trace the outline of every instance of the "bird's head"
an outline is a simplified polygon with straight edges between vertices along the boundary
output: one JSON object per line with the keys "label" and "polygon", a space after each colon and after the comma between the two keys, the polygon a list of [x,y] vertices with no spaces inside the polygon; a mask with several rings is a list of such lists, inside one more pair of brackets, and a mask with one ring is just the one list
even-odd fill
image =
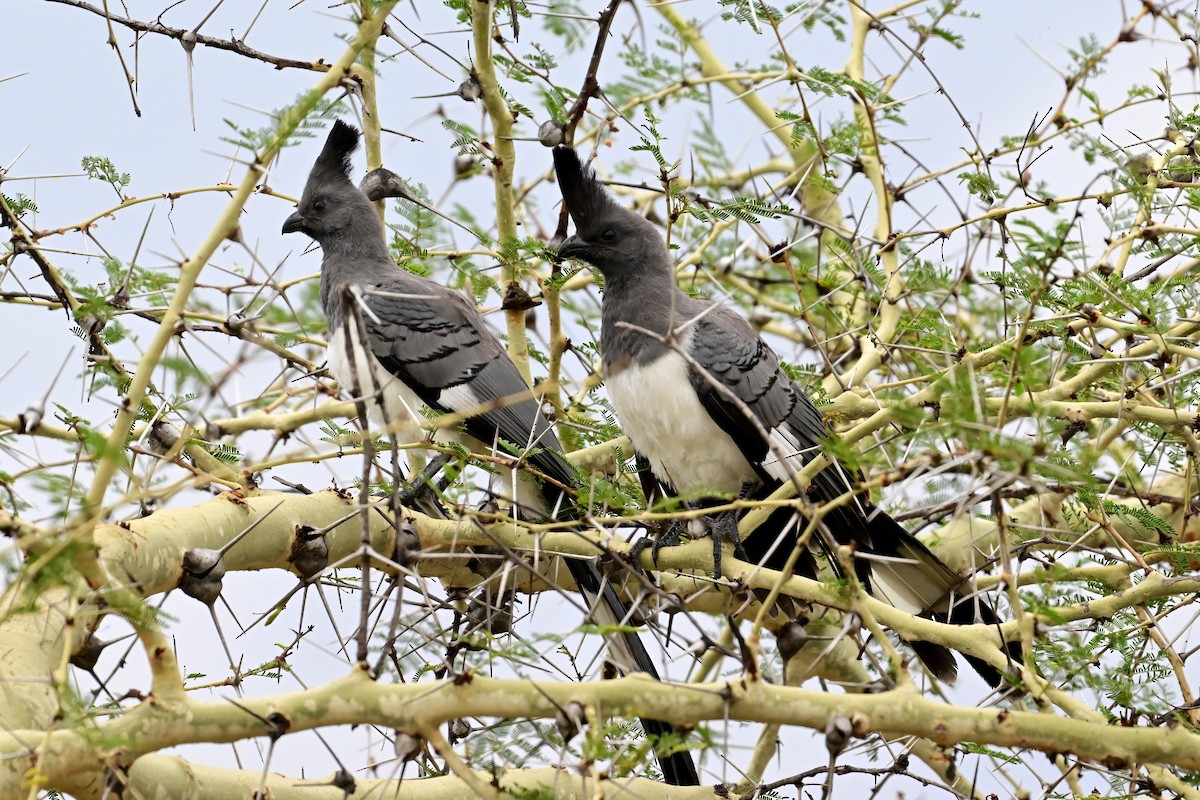
{"label": "bird's head", "polygon": [[563,199],[577,231],[561,243],[558,250],[560,256],[578,259],[596,267],[608,278],[619,278],[657,267],[665,269],[670,266],[670,260],[662,234],[655,225],[643,217],[619,205],[599,180],[592,169],[584,165],[577,152],[572,147],[558,146],[553,151],[556,176]]}
{"label": "bird's head", "polygon": [[327,251],[330,243],[340,238],[355,237],[371,233],[375,238],[380,236],[379,231],[357,232],[356,227],[364,224],[364,220],[378,228],[378,219],[369,200],[350,180],[351,159],[359,140],[359,130],[337,119],[330,131],[325,144],[311,171],[296,211],[284,221],[282,233],[302,232],[317,240]]}

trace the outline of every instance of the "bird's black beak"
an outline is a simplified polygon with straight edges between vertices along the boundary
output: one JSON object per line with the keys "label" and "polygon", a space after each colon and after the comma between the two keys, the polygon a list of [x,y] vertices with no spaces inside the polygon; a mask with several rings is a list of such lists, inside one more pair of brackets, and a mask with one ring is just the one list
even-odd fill
{"label": "bird's black beak", "polygon": [[584,260],[586,255],[590,250],[591,244],[577,235],[569,236],[561,242],[557,252],[560,258],[565,258],[572,257]]}
{"label": "bird's black beak", "polygon": [[296,232],[306,232],[305,219],[299,211],[296,211],[287,218],[284,223],[282,229],[282,233],[285,234]]}

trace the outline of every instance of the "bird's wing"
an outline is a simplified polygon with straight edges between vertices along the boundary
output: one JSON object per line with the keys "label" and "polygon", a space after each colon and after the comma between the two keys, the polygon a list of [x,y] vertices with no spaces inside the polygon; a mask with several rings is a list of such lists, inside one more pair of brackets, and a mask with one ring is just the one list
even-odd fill
{"label": "bird's wing", "polygon": [[[821,415],[784,372],[775,353],[740,316],[725,308],[707,306],[700,312],[686,341],[692,363],[690,380],[704,408],[717,425],[730,436],[764,483],[762,496],[788,480],[821,452],[821,443],[831,435]],[[781,508],[746,541],[747,555],[777,569],[792,550],[785,542],[797,535],[796,526],[804,523]],[[869,533],[857,498],[828,510],[821,529],[839,543],[856,542],[860,548],[870,548]],[[815,503],[827,502],[853,491],[855,477],[836,461],[811,479],[807,496]],[[870,567],[860,560],[857,571],[866,584],[870,579]],[[834,546],[822,534],[814,541],[828,551]],[[830,565],[837,571],[837,558],[830,558]]]}
{"label": "bird's wing", "polygon": [[[784,372],[775,353],[740,317],[722,308],[700,320],[690,345],[693,358],[724,390],[720,390],[698,373],[692,378],[705,408],[763,474],[782,482],[822,452],[821,445],[832,435],[821,414]],[[857,488],[862,474],[835,460],[811,479],[808,494],[815,503],[830,502],[852,492],[854,496],[826,513],[824,527],[840,545],[853,543],[861,554],[874,559],[858,559],[858,576],[893,605],[915,614],[938,605],[962,580],[909,532],[872,504]],[[767,445],[755,422],[768,432],[771,446]]]}
{"label": "bird's wing", "polygon": [[[533,467],[559,482],[570,486],[574,473],[558,453],[559,442],[524,379],[476,308],[461,294],[415,276],[400,274],[363,290],[361,316],[374,355],[386,370],[405,383],[432,409],[468,415],[464,425],[468,434],[508,455],[525,457]],[[516,446],[512,453],[505,443]]]}
{"label": "bird's wing", "polygon": [[[694,362],[690,378],[702,404],[712,418],[734,441],[765,482],[783,482],[822,452],[822,443],[832,435],[820,412],[796,386],[784,371],[775,352],[736,314],[724,308],[708,309],[694,325],[695,330],[689,339],[689,355]],[[853,489],[857,476],[838,462],[821,472],[813,484],[822,499],[829,500]]]}

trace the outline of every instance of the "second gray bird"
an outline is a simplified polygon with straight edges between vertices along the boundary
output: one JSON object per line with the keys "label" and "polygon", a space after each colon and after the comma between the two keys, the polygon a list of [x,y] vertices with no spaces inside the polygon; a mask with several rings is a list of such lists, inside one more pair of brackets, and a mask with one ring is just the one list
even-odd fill
{"label": "second gray bird", "polygon": [[[782,369],[777,355],[743,318],[725,306],[686,295],[676,285],[674,263],[660,229],[645,218],[619,205],[571,147],[559,146],[553,152],[557,181],[576,232],[561,243],[558,254],[593,264],[603,275],[601,341],[602,367],[610,399],[633,446],[671,494],[687,497],[766,497],[818,455],[833,434],[821,414]],[[879,598],[912,614],[926,614],[960,624],[997,622],[994,610],[980,597],[955,597],[964,580],[856,488],[861,476],[836,460],[813,477],[807,495],[817,505],[848,498],[848,502],[826,507],[817,541],[832,556],[836,544],[854,545],[856,576]],[[783,567],[805,527],[807,520],[785,507],[738,546],[750,560],[778,570]],[[956,677],[956,664],[950,650],[927,642],[910,643],[932,672],[948,682]],[[736,534],[736,515],[727,515],[714,526],[714,557],[720,570],[720,534]],[[967,659],[993,687],[1001,681],[1000,673],[983,661]],[[815,577],[817,564],[806,548],[796,571]],[[1010,644],[1009,655],[1019,655],[1019,647]]]}

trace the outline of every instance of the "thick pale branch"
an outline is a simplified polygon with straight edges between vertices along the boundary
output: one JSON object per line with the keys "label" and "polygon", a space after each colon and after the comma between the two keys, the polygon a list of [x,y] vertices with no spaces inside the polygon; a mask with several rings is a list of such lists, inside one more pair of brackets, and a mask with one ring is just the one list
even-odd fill
{"label": "thick pale branch", "polygon": [[[847,695],[741,680],[699,685],[667,685],[639,675],[594,683],[538,683],[467,675],[448,680],[396,685],[380,684],[358,669],[345,678],[304,692],[243,700],[246,711],[227,702],[188,702],[180,709],[147,702],[120,718],[97,725],[106,738],[130,743],[123,752],[128,759],[166,747],[193,742],[231,742],[263,735],[261,719],[281,714],[291,734],[332,725],[371,724],[408,731],[462,717],[552,719],[566,706],[575,701],[606,715],[644,715],[690,726],[708,721],[738,720],[802,726],[821,731],[833,716],[849,717],[856,737],[880,733],[922,736],[943,746],[966,742],[1070,754],[1117,769],[1136,764],[1170,763],[1184,769],[1200,770],[1200,737],[1182,727],[1116,727],[1103,722],[1087,722],[1044,713],[951,706],[903,689],[876,694]],[[95,764],[92,743],[75,731],[53,731],[39,752],[38,769],[49,787],[70,780],[81,765]],[[20,751],[19,741],[39,735],[33,731],[0,732],[0,752]]]}
{"label": "thick pale branch", "polygon": [[[496,780],[501,797],[514,799],[536,797],[548,800],[577,800],[582,797],[603,796],[676,800],[704,800],[729,796],[715,787],[675,787],[645,778],[605,778],[597,783],[568,770],[545,767],[528,769],[508,768]],[[262,780],[260,772],[252,770],[236,770],[196,764],[175,756],[145,755],[138,759],[129,772],[131,792],[140,792],[143,797],[165,796],[185,800],[200,800],[204,797],[233,798],[253,797]],[[458,800],[475,795],[461,778],[452,774],[422,778],[405,777],[404,781],[356,778],[356,792],[348,795],[331,784],[333,776],[311,777],[303,780],[271,772],[266,775],[265,787],[270,800],[375,800],[385,797],[395,800]],[[62,784],[62,788],[81,800],[106,800],[102,778],[98,774],[90,780],[77,775]],[[493,781],[492,773],[477,771],[478,781]]]}
{"label": "thick pale branch", "polygon": [[[255,520],[265,516],[253,535],[242,540],[225,555],[230,569],[286,568],[299,525],[324,526],[344,521],[327,533],[331,563],[350,554],[359,546],[360,532],[350,501],[330,491],[311,495],[262,494],[244,498],[229,493],[191,509],[166,510],[129,523],[103,525],[96,529],[96,540],[113,580],[131,583],[147,594],[169,590],[178,583],[183,551],[197,547],[219,548]],[[470,523],[438,520],[412,514],[410,520],[427,549],[492,544],[497,536],[516,549],[583,556],[597,553],[597,545],[578,533],[549,531],[535,534],[508,524],[493,525],[488,533]],[[66,595],[42,595],[38,613],[10,613],[0,624],[5,641],[28,642],[31,648],[9,648],[4,657],[5,685],[21,687],[14,677],[47,673],[27,660],[40,657],[47,666],[61,658],[63,641],[45,637],[65,628],[65,618],[49,619],[54,608],[65,608]],[[873,710],[863,707],[866,729],[919,734],[940,741],[972,740],[989,743],[1041,747],[1044,740],[1030,735],[1027,727],[1010,728],[996,721],[994,710],[979,717],[959,717],[957,708],[937,713],[955,723],[937,738],[938,723],[929,723],[929,710],[923,713],[927,728],[895,727],[890,717],[875,719]],[[911,617],[869,597],[859,599],[883,623],[902,635],[941,643],[1005,666],[989,627],[950,626]],[[1200,589],[1193,580],[1160,577],[1144,580],[1136,589],[1079,609],[1058,609],[1055,614],[1071,613],[1071,618],[1109,615],[1122,608],[1158,597]],[[789,595],[845,610],[850,604],[839,588],[795,576],[780,587]],[[702,541],[687,546],[667,549],[660,554],[660,566],[671,569],[711,569],[711,548]],[[772,588],[781,576],[727,557],[726,574],[743,576],[750,587]],[[639,713],[655,711],[657,685],[642,683],[634,701],[627,698],[615,707],[605,704],[608,713],[633,713],[630,702],[637,702]],[[382,554],[392,553],[394,529],[382,513],[372,513],[372,547]],[[1072,752],[1096,758],[1092,739],[1103,741],[1104,737],[1073,729],[1064,734]],[[764,717],[752,702],[743,719],[820,726],[807,710],[796,718]],[[667,589],[685,596],[708,584],[693,578],[665,576]],[[447,560],[422,562],[422,572],[468,579]],[[153,736],[138,728],[136,739],[151,751],[166,744],[155,738],[182,726],[164,723]],[[41,708],[29,708],[24,716],[33,722],[54,709],[47,683]],[[1142,760],[1148,746],[1137,738],[1125,744],[1131,756]],[[678,704],[690,702],[690,695],[672,701],[671,719],[691,720]],[[38,695],[27,691],[18,699],[8,692],[6,713]],[[450,717],[494,712],[473,706],[448,713]],[[223,735],[235,738],[254,732],[225,730]],[[19,632],[22,624],[38,630],[38,634]],[[522,590],[540,588],[524,581],[517,582]],[[206,735],[216,735],[222,725],[215,723]],[[701,696],[718,689],[704,686]],[[554,691],[574,691],[568,686]]]}
{"label": "thick pale branch", "polygon": [[[474,48],[474,76],[480,85],[481,97],[492,125],[493,142],[483,144],[493,152],[492,160],[497,236],[503,250],[518,237],[513,187],[516,154],[512,139],[514,116],[503,96],[497,80],[492,48],[493,35],[500,35],[493,27],[493,0],[471,3],[471,25]],[[520,303],[509,305],[507,294],[520,292],[521,265],[508,255],[501,259],[502,281],[506,295],[505,312],[508,353],[528,383],[532,383],[525,328],[525,310]]]}

